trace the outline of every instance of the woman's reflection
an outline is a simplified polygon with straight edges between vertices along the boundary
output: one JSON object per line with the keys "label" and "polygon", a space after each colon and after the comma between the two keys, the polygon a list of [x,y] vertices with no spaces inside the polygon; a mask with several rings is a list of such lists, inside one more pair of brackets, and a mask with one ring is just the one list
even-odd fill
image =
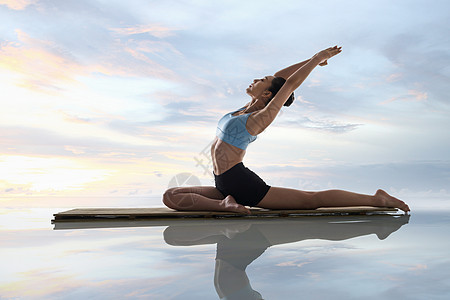
{"label": "woman's reflection", "polygon": [[245,271],[248,266],[271,246],[276,245],[301,241],[311,239],[317,239],[339,241],[371,234],[376,234],[381,241],[397,230],[403,225],[408,223],[409,215],[396,216],[390,215],[380,215],[376,216],[324,217],[257,220],[238,220],[216,221],[195,225],[168,226],[164,232],[165,243],[176,246],[185,246],[217,243],[217,249],[214,282],[217,293],[220,299],[262,299],[261,294],[253,289]]}

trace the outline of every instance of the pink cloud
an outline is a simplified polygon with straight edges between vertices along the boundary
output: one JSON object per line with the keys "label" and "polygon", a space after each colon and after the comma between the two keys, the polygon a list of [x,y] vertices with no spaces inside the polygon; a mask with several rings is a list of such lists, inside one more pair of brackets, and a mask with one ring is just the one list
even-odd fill
{"label": "pink cloud", "polygon": [[166,27],[156,24],[149,24],[147,25],[140,25],[129,27],[113,28],[109,29],[116,33],[122,35],[129,35],[147,33],[155,37],[162,38],[163,38],[174,35],[174,31],[178,29]]}
{"label": "pink cloud", "polygon": [[33,4],[37,2],[37,0],[0,0],[0,5],[5,5],[9,8],[15,10],[22,10],[29,6],[29,5]]}
{"label": "pink cloud", "polygon": [[426,101],[428,98],[428,94],[426,92],[422,92],[417,90],[409,90],[408,93],[408,95],[414,97],[416,101]]}
{"label": "pink cloud", "polygon": [[99,65],[93,66],[84,66],[76,61],[73,57],[63,53],[56,44],[48,41],[35,39],[31,37],[26,33],[20,30],[16,30],[19,42],[9,42],[0,48],[0,68],[1,68],[23,75],[23,80],[17,85],[31,89],[41,89],[44,87],[52,87],[56,88],[55,84],[59,82],[74,82],[75,75],[83,74],[97,70],[107,74],[107,69]]}
{"label": "pink cloud", "polygon": [[413,89],[409,89],[406,95],[396,96],[382,102],[380,103],[383,104],[387,104],[396,101],[400,100],[401,101],[411,101],[420,102],[427,101],[428,99],[428,93]]}
{"label": "pink cloud", "polygon": [[[60,90],[63,84],[77,84],[76,76],[90,76],[96,73],[101,73],[109,76],[172,78],[176,77],[171,70],[158,64],[145,55],[152,52],[159,52],[171,46],[160,44],[134,44],[128,47],[119,42],[115,41],[111,47],[118,51],[112,51],[112,54],[102,52],[100,57],[96,58],[94,63],[81,62],[75,55],[67,51],[57,44],[51,41],[37,39],[20,30],[16,30],[18,41],[6,43],[0,47],[0,69],[5,69],[21,75],[20,81],[16,85],[36,91],[51,91]],[[94,60],[92,56],[87,59]]]}
{"label": "pink cloud", "polygon": [[394,74],[390,74],[386,79],[387,82],[395,82],[399,80],[403,77],[403,74],[399,73],[392,73]]}

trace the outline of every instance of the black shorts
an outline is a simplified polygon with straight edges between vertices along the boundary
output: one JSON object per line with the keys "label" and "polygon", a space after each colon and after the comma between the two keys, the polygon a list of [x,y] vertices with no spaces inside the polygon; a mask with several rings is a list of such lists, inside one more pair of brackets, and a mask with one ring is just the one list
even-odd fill
{"label": "black shorts", "polygon": [[229,195],[233,196],[237,203],[247,206],[255,206],[262,200],[271,187],[265,183],[259,176],[244,166],[242,162],[237,164],[225,172],[219,175],[215,175],[215,186],[225,197]]}

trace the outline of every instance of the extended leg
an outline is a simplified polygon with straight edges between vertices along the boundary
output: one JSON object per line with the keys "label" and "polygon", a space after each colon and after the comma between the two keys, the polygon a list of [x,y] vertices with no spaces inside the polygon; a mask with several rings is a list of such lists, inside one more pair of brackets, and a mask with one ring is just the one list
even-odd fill
{"label": "extended leg", "polygon": [[389,195],[389,194],[382,190],[378,190],[374,195],[369,195],[361,194],[340,190],[331,190],[315,192],[307,192],[299,190],[275,187],[271,187],[269,191],[263,199],[258,205],[259,207],[273,209],[315,209],[319,207],[334,207],[357,206],[366,206],[389,207],[398,208],[406,212],[409,211],[409,207],[402,201]]}
{"label": "extended leg", "polygon": [[168,189],[163,196],[163,203],[170,208],[178,210],[191,211],[195,210],[197,211],[201,210],[212,211],[229,211],[245,213],[250,213],[250,211],[242,205],[236,203],[233,197],[228,194],[225,198],[215,187],[201,186],[196,186],[194,187],[177,187]]}

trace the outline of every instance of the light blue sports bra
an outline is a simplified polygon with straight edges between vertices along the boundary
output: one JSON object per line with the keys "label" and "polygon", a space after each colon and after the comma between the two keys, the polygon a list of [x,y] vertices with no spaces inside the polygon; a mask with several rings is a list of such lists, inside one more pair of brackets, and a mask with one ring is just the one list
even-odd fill
{"label": "light blue sports bra", "polygon": [[246,151],[248,144],[256,140],[257,136],[253,136],[247,131],[246,126],[247,120],[251,113],[249,113],[242,115],[234,116],[231,114],[242,110],[246,107],[244,107],[236,111],[231,112],[223,116],[219,121],[216,132],[216,136],[225,142]]}

